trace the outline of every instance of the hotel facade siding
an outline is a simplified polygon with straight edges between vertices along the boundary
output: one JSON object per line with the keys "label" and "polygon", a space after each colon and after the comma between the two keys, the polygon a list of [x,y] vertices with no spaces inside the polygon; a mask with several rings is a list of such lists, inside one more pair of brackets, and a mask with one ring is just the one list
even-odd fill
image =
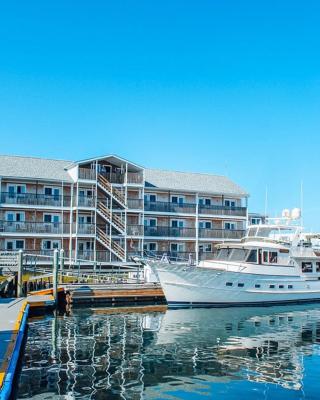
{"label": "hotel facade siding", "polygon": [[243,237],[247,218],[247,203],[248,193],[226,177],[213,175],[147,169],[117,156],[110,155],[76,162],[38,158],[13,156],[0,156],[0,251],[13,251],[24,249],[26,253],[51,255],[55,248],[64,248],[66,259],[71,263],[78,259],[91,262],[104,263],[129,260],[132,255],[141,255],[145,252],[157,255],[166,254],[174,258],[192,259],[196,261],[210,257],[215,244],[225,241],[239,240]]}

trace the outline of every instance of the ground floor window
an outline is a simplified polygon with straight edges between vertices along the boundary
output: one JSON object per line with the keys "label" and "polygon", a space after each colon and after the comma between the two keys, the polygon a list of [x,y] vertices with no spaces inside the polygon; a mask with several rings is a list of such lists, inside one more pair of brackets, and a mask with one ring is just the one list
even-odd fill
{"label": "ground floor window", "polygon": [[147,251],[157,251],[157,243],[153,242],[146,242],[148,243],[144,243],[144,250]]}
{"label": "ground floor window", "polygon": [[6,245],[5,245],[6,250],[10,251],[17,250],[23,250],[25,248],[24,244],[24,240],[19,240],[19,239],[17,240],[10,240],[6,241]]}
{"label": "ground floor window", "polygon": [[56,240],[43,240],[42,243],[42,248],[43,250],[47,250],[60,249],[60,241]]}

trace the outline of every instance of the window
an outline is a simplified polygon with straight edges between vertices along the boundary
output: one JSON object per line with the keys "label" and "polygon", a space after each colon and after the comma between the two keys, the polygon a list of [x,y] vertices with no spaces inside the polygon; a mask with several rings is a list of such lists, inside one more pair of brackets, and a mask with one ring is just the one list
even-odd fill
{"label": "window", "polygon": [[44,250],[48,250],[59,249],[60,247],[60,241],[54,240],[43,240],[42,243],[42,249]]}
{"label": "window", "polygon": [[26,185],[15,185],[9,184],[7,187],[9,195],[9,197],[14,197],[16,193],[18,195],[19,195],[27,193],[26,192]]}
{"label": "window", "polygon": [[273,264],[277,263],[278,255],[278,253],[277,252],[269,251],[263,251],[263,263],[268,263]]}
{"label": "window", "polygon": [[269,285],[270,290],[271,289],[274,289],[276,287],[274,286],[276,285],[273,284]]}
{"label": "window", "polygon": [[44,214],[43,219],[45,223],[54,223],[56,226],[60,221],[60,217],[59,215],[49,214]]}
{"label": "window", "polygon": [[92,223],[92,217],[90,216],[79,216],[78,219],[79,224],[88,224]]}
{"label": "window", "polygon": [[199,198],[199,202],[198,200],[199,205],[204,206],[211,206],[211,199],[209,198]]}
{"label": "window", "polygon": [[144,220],[144,224],[145,226],[156,227],[157,225],[157,219],[153,218],[149,218]]}
{"label": "window", "polygon": [[261,224],[262,221],[261,218],[260,218],[255,217],[251,218],[251,224],[253,225],[257,225]]}
{"label": "window", "polygon": [[157,243],[151,242],[146,242],[148,243],[144,243],[144,250],[149,251],[157,251]]}
{"label": "window", "polygon": [[6,220],[9,222],[23,222],[25,219],[25,213],[23,212],[7,212],[6,215]]}
{"label": "window", "polygon": [[255,288],[261,288],[261,285],[259,284],[255,284]]}
{"label": "window", "polygon": [[257,250],[251,250],[247,259],[247,262],[250,263],[257,263]]}
{"label": "window", "polygon": [[271,252],[273,251],[269,252],[269,263],[277,263],[277,252]]}
{"label": "window", "polygon": [[293,285],[288,285],[288,289],[293,289]]}
{"label": "window", "polygon": [[228,260],[229,256],[231,252],[232,251],[228,248],[224,248],[220,249],[217,256],[217,260],[225,261]]}
{"label": "window", "polygon": [[177,204],[183,204],[184,202],[184,198],[183,196],[179,196],[173,195],[175,196],[171,196],[171,202]]}
{"label": "window", "polygon": [[316,272],[319,273],[320,273],[320,262],[316,262]]}
{"label": "window", "polygon": [[248,253],[248,251],[244,249],[234,249],[232,252],[230,257],[230,261],[235,261],[239,262],[241,261],[245,261],[246,257]]}
{"label": "window", "polygon": [[279,289],[284,289],[284,285],[279,285]]}
{"label": "window", "polygon": [[155,194],[145,194],[144,197],[145,201],[154,202],[158,201],[157,200],[157,195]]}
{"label": "window", "polygon": [[210,221],[199,221],[199,229],[212,229],[212,222]]}
{"label": "window", "polygon": [[17,250],[23,250],[24,248],[24,240],[10,240],[6,242],[6,250],[10,251]]}
{"label": "window", "polygon": [[244,283],[238,283],[238,287],[244,287]]}
{"label": "window", "polygon": [[53,196],[55,200],[59,200],[60,193],[60,189],[59,188],[45,187],[44,190],[44,194],[47,196]]}
{"label": "window", "polygon": [[305,273],[312,273],[312,263],[310,262],[302,262],[302,272]]}
{"label": "window", "polygon": [[199,246],[199,252],[212,252],[212,244],[202,244],[200,245]]}
{"label": "window", "polygon": [[171,243],[170,246],[170,251],[173,252],[184,252],[185,250],[185,244],[183,243]]}
{"label": "window", "polygon": [[233,286],[233,283],[231,282],[226,282],[226,286],[230,286],[229,287]]}
{"label": "window", "polygon": [[224,229],[229,230],[235,230],[236,228],[236,224],[233,222],[225,222],[224,225]]}
{"label": "window", "polygon": [[225,199],[224,201],[224,205],[227,207],[234,207],[236,206],[236,202],[235,200]]}
{"label": "window", "polygon": [[171,220],[171,227],[178,228],[183,228],[184,226],[184,221],[182,220]]}

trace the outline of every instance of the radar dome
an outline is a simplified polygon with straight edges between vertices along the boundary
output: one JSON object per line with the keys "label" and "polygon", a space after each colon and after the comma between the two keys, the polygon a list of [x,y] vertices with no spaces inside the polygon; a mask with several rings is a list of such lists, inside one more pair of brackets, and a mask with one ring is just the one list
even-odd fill
{"label": "radar dome", "polygon": [[301,209],[299,208],[294,208],[291,212],[291,218],[295,220],[299,219],[301,216]]}
{"label": "radar dome", "polygon": [[290,210],[288,209],[284,209],[282,212],[282,217],[285,218],[290,218]]}

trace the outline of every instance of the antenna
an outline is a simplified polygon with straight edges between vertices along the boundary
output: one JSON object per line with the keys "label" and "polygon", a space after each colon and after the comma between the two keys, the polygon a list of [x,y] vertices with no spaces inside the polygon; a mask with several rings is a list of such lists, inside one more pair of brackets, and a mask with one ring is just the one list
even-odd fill
{"label": "antenna", "polygon": [[303,182],[301,179],[300,188],[300,202],[301,218],[301,226],[303,226]]}
{"label": "antenna", "polygon": [[266,184],[265,193],[265,213],[264,211],[265,217],[267,217],[267,213],[268,199],[268,188]]}

